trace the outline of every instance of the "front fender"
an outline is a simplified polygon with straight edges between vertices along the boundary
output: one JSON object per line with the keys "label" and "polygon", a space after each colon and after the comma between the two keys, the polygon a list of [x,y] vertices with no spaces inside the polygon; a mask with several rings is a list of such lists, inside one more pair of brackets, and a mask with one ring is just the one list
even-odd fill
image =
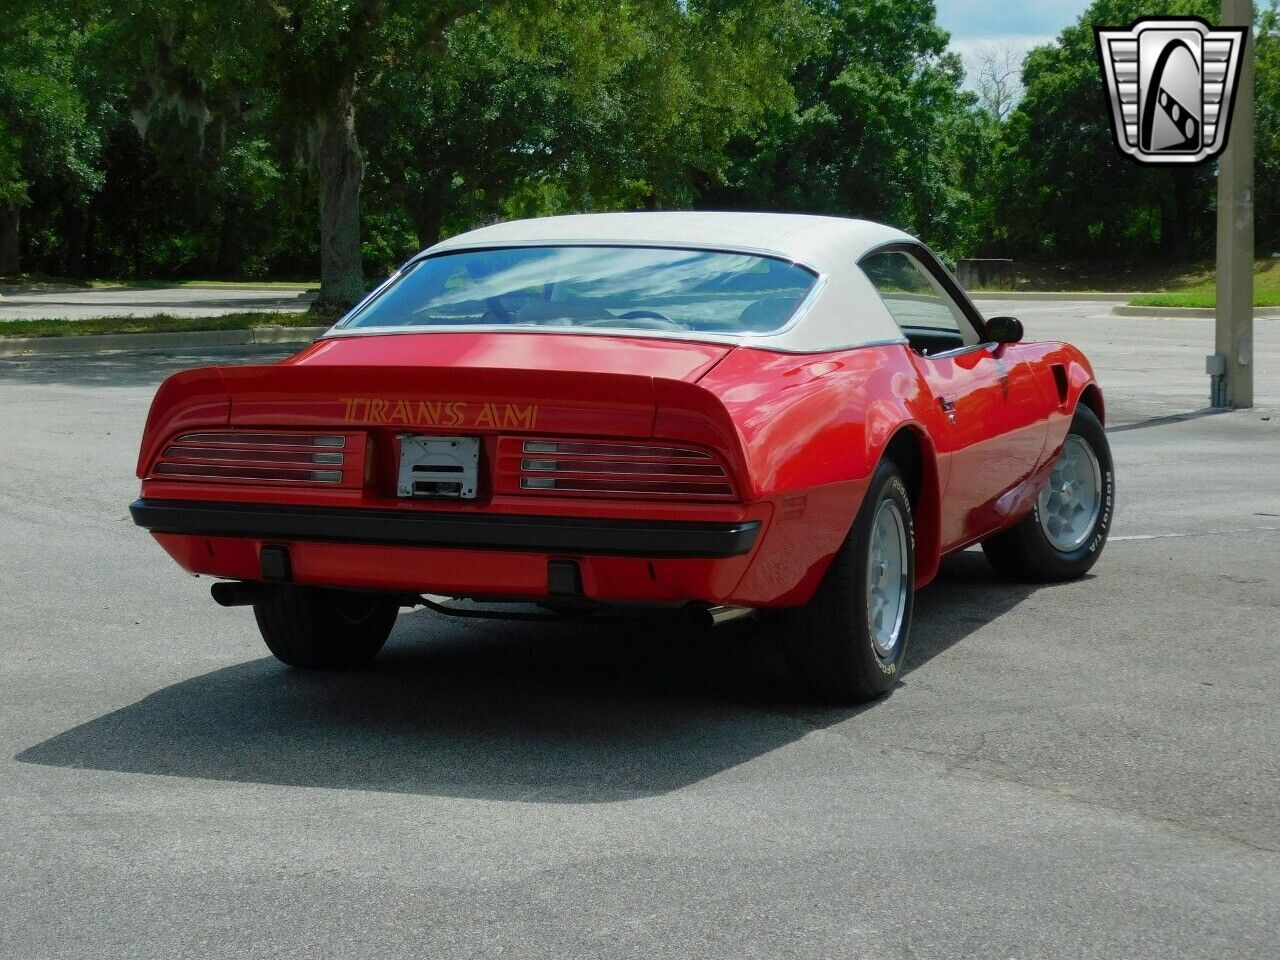
{"label": "front fender", "polygon": [[1037,379],[1038,388],[1047,399],[1049,413],[1045,441],[1039,466],[1044,466],[1056,458],[1080,403],[1087,405],[1105,425],[1105,407],[1103,395],[1090,362],[1079,349],[1070,344],[1058,342],[1034,343],[1035,353],[1028,358]]}

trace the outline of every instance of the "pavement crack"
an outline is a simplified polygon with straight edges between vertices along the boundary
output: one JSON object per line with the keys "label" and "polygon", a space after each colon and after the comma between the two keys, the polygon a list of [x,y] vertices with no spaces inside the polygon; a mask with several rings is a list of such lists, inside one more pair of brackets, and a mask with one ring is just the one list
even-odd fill
{"label": "pavement crack", "polygon": [[1172,532],[1153,534],[1114,535],[1109,538],[1109,542],[1140,541],[1160,539],[1207,537],[1273,532],[1280,531],[1280,526],[1274,525],[1234,529],[1220,529],[1201,531]]}
{"label": "pavement crack", "polygon": [[[1190,825],[1175,819],[1140,810],[1122,807],[1099,800],[1047,787],[1014,775],[1003,775],[990,765],[976,763],[983,755],[989,734],[996,731],[979,731],[972,747],[959,754],[945,750],[897,745],[884,747],[885,752],[898,751],[923,757],[941,763],[944,775],[955,775],[961,771],[991,782],[1032,791],[1046,797],[1162,825],[1201,839],[1227,843],[1256,854],[1270,855],[1280,853],[1280,847],[1263,844],[1226,832]],[[760,708],[765,712],[790,720],[808,728],[811,732],[835,738],[849,756],[860,756],[855,748],[861,741],[847,735],[837,728],[800,713],[774,708]]]}
{"label": "pavement crack", "polygon": [[[1003,775],[991,766],[972,763],[981,753],[981,745],[958,756],[947,751],[901,746],[888,748],[940,760],[946,760],[945,773],[952,774],[963,771],[994,782],[1020,787],[1059,800],[1165,825],[1181,832],[1238,846],[1255,853],[1268,854],[1280,854],[1280,848],[1259,843],[1231,833],[1190,825],[1176,819],[1140,810],[1118,806],[1104,801],[1044,786],[1016,776]],[[979,735],[980,745],[984,735]]]}

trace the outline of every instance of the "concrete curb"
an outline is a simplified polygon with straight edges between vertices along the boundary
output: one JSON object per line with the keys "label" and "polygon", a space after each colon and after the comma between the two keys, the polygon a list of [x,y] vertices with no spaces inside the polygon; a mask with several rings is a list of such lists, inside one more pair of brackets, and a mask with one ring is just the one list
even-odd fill
{"label": "concrete curb", "polygon": [[148,334],[122,334],[0,339],[0,357],[40,355],[77,354],[105,351],[125,351],[193,348],[258,344],[299,344],[312,342],[331,328],[327,326],[312,327],[273,327],[230,330],[171,332]]}
{"label": "concrete curb", "polygon": [[[1124,304],[1113,307],[1112,313],[1117,316],[1132,317],[1195,318],[1212,319],[1216,317],[1215,308],[1191,308],[1131,305]],[[1254,319],[1273,319],[1280,318],[1280,308],[1265,307],[1267,308],[1254,308]]]}
{"label": "concrete curb", "polygon": [[975,300],[1043,301],[1048,300],[1093,302],[1126,301],[1134,297],[1144,295],[1140,292],[1077,292],[1065,291],[1061,292],[1047,291],[969,291],[970,297]]}

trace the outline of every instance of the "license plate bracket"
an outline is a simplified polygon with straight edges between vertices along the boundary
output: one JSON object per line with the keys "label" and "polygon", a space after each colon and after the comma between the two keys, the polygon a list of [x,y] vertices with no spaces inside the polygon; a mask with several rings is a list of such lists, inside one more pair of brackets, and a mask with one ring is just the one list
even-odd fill
{"label": "license plate bracket", "polygon": [[476,499],[478,486],[480,439],[473,437],[428,436],[412,434],[399,434],[400,448],[397,493],[399,497],[437,499]]}

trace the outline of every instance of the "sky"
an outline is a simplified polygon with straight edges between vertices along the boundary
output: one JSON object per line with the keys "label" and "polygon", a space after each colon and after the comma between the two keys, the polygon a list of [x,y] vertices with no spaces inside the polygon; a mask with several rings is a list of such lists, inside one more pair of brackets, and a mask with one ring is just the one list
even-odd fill
{"label": "sky", "polygon": [[962,56],[968,73],[975,59],[988,51],[1009,49],[1021,58],[1031,48],[1054,37],[1065,27],[1074,22],[1089,5],[1089,0],[935,0],[938,24],[951,33],[952,47]]}
{"label": "sky", "polygon": [[1087,0],[986,0],[935,0],[938,22],[958,41],[987,41],[1015,37],[1032,37],[1042,40],[1056,35],[1066,26],[1076,20],[1089,4]]}

